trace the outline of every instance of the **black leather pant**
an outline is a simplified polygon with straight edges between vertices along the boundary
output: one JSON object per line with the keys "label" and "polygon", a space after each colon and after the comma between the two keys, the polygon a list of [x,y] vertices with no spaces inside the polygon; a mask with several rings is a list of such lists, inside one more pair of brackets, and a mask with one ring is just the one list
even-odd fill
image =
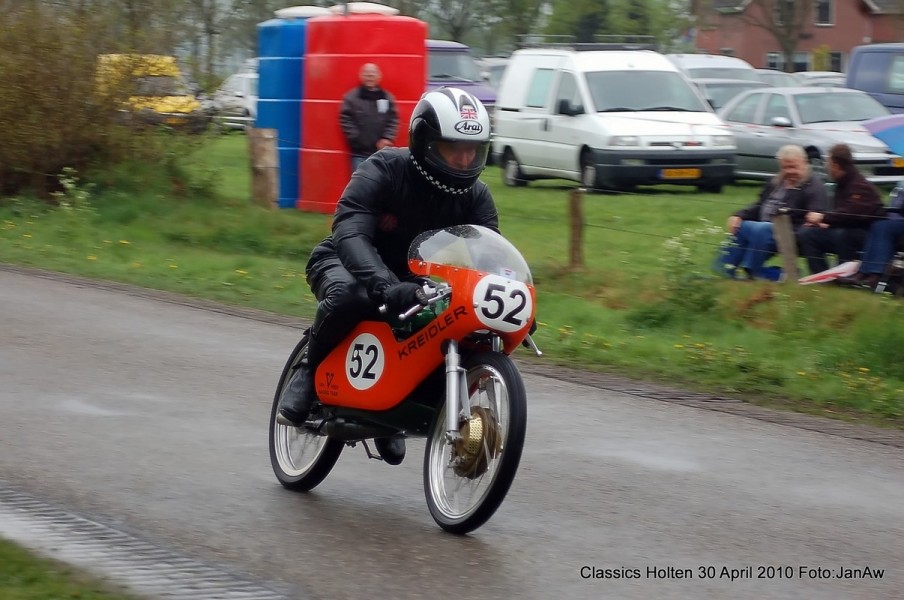
{"label": "black leather pant", "polygon": [[863,248],[867,233],[867,229],[830,227],[826,228],[812,227],[801,227],[797,233],[797,239],[799,254],[806,258],[809,270],[811,274],[819,273],[829,268],[826,257],[827,252],[838,255],[839,264],[847,261],[858,260],[858,254]]}
{"label": "black leather pant", "polygon": [[318,306],[311,332],[311,336],[308,348],[308,361],[312,368],[318,365],[333,348],[362,320],[379,318],[379,314],[376,304],[368,297],[365,287],[344,267],[337,256],[329,256],[308,267],[307,280],[318,302]]}

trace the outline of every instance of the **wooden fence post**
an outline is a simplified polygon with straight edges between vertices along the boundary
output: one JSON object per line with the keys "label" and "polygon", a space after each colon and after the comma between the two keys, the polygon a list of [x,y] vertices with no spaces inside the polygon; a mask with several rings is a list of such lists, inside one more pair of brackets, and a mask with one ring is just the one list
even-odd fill
{"label": "wooden fence post", "polygon": [[572,270],[579,270],[584,268],[583,249],[583,239],[584,223],[582,206],[582,202],[585,191],[583,187],[573,189],[570,193],[569,198],[570,228],[571,230],[570,241],[570,259],[569,268]]}
{"label": "wooden fence post", "polygon": [[780,213],[773,218],[773,229],[777,247],[782,260],[782,264],[785,277],[784,282],[797,282],[799,278],[798,265],[798,252],[793,227],[791,221],[790,215],[786,213]]}
{"label": "wooden fence post", "polygon": [[252,202],[265,208],[278,208],[278,177],[279,169],[276,146],[277,130],[269,128],[262,129],[246,127],[246,134],[248,139],[251,167],[251,190]]}

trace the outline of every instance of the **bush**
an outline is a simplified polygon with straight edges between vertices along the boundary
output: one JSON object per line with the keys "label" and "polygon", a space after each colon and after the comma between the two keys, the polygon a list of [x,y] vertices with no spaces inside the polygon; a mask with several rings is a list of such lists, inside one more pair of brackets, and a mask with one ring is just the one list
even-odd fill
{"label": "bush", "polygon": [[104,33],[110,30],[94,11],[68,11],[52,3],[14,3],[0,12],[0,79],[3,83],[3,92],[0,96],[0,126],[3,132],[3,142],[0,146],[0,196],[16,195],[26,190],[51,201],[53,193],[63,191],[60,185],[62,170],[69,168],[80,174],[107,167],[129,157],[155,164],[174,162],[166,154],[172,152],[171,146],[154,132],[140,131],[117,124],[117,106],[125,90],[102,98],[98,93],[95,74],[98,54],[118,50],[125,37]]}

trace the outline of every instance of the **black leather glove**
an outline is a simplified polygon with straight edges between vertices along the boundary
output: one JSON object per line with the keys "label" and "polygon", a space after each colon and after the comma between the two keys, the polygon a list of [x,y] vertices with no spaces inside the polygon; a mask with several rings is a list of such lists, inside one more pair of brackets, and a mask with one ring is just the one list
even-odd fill
{"label": "black leather glove", "polygon": [[383,292],[383,300],[391,314],[399,314],[409,309],[416,304],[427,305],[427,300],[426,295],[420,285],[412,282],[400,282],[389,286]]}

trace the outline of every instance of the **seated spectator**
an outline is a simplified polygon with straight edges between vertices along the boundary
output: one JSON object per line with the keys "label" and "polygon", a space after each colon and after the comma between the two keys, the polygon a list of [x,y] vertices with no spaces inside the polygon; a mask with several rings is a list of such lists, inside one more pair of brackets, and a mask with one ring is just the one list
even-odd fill
{"label": "seated spectator", "polygon": [[834,195],[834,209],[830,212],[815,211],[807,213],[805,226],[797,231],[798,252],[805,257],[811,274],[819,273],[829,268],[826,255],[830,253],[837,255],[839,264],[858,259],[858,253],[863,247],[870,226],[884,215],[884,207],[877,188],[864,177],[855,166],[850,148],[845,144],[837,144],[830,149],[826,165],[828,172],[836,184]]}
{"label": "seated spectator", "polygon": [[892,192],[886,220],[878,221],[871,226],[863,248],[862,262],[857,273],[850,277],[840,278],[836,281],[841,284],[875,289],[894,254],[897,246],[904,241],[904,215],[901,214],[904,209],[904,187],[903,182],[898,184]]}
{"label": "seated spectator", "polygon": [[825,211],[827,204],[827,195],[823,179],[810,171],[806,153],[802,147],[795,145],[787,145],[780,148],[776,156],[780,168],[779,173],[762,188],[757,202],[733,214],[728,220],[727,228],[735,238],[724,259],[728,275],[736,277],[740,268],[746,278],[764,277],[763,264],[778,250],[773,234],[773,218],[783,209],[787,209],[795,231],[804,225],[806,213]]}

